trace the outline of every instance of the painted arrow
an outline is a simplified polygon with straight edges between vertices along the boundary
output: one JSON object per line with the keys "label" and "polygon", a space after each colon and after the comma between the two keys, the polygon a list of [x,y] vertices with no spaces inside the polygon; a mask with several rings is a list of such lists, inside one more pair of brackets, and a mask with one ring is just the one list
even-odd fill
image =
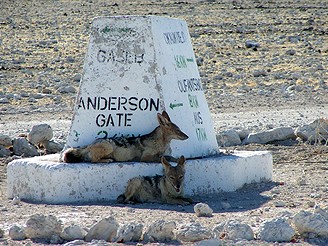
{"label": "painted arrow", "polygon": [[176,106],[177,107],[183,106],[183,103],[177,103],[173,104],[175,103],[170,103],[169,107],[173,110]]}

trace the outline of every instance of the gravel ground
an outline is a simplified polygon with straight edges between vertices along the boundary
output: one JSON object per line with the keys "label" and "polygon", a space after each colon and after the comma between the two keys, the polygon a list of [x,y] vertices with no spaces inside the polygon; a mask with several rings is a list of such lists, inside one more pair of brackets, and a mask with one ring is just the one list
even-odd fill
{"label": "gravel ground", "polygon": [[[146,1],[67,1],[13,1],[5,0],[1,2],[0,17],[0,133],[16,137],[21,133],[26,133],[34,124],[47,123],[53,127],[55,141],[64,142],[69,129],[73,106],[87,46],[91,21],[95,16],[124,15],[161,15],[185,19],[188,24],[206,95],[217,132],[235,128],[256,131],[282,126],[297,126],[310,123],[318,118],[328,118],[328,84],[327,79],[328,57],[328,5],[326,1],[313,0],[293,1]],[[303,209],[312,211],[315,205],[328,206],[328,146],[312,146],[303,143],[291,146],[273,145],[253,145],[230,147],[229,152],[235,149],[250,150],[271,150],[274,161],[273,182],[248,185],[235,192],[217,194],[194,198],[209,205],[214,211],[212,218],[196,218],[191,205],[186,207],[152,204],[119,206],[114,203],[90,205],[72,206],[21,203],[16,205],[6,198],[6,167],[8,159],[0,157],[0,228],[6,230],[14,224],[23,225],[29,216],[36,213],[56,215],[66,226],[74,222],[88,228],[97,221],[112,214],[119,223],[133,220],[146,224],[152,223],[157,219],[172,220],[179,224],[198,222],[211,229],[218,223],[232,219],[238,219],[249,224],[255,232],[263,221],[284,215],[291,216]],[[297,235],[293,241],[300,245],[328,245],[327,239],[301,237]],[[12,245],[38,244],[29,240],[14,242],[6,236],[0,242]],[[248,242],[243,241],[238,244],[265,245],[271,244],[258,240]],[[260,47],[246,48],[245,41],[255,41]],[[227,240],[228,245],[238,243]]]}

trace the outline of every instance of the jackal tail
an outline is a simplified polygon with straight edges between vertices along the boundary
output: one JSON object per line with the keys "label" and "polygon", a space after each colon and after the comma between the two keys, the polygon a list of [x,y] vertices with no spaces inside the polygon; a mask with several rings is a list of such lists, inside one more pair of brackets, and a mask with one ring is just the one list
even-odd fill
{"label": "jackal tail", "polygon": [[81,154],[81,150],[76,148],[70,148],[65,151],[63,155],[63,161],[67,163],[77,163],[85,161]]}
{"label": "jackal tail", "polygon": [[87,162],[102,162],[106,161],[107,162],[108,157],[113,151],[113,147],[112,142],[104,139],[98,139],[93,143],[85,147],[75,148],[70,148],[66,150],[63,154],[63,160],[68,163]]}

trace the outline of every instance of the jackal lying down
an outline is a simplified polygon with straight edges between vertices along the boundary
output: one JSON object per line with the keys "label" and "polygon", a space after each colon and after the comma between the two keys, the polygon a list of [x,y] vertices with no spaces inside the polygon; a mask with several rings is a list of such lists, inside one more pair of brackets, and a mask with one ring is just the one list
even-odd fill
{"label": "jackal lying down", "polygon": [[148,162],[160,162],[160,158],[168,148],[172,139],[183,140],[188,139],[188,136],[180,130],[178,126],[171,121],[166,111],[161,114],[158,112],[157,117],[159,124],[153,131],[145,135],[138,137],[124,137],[104,139],[98,139],[90,145],[78,148],[70,148],[64,151],[62,158],[64,162],[70,163],[85,162],[110,162],[114,161],[121,162],[135,161]]}
{"label": "jackal lying down", "polygon": [[178,159],[177,166],[171,166],[169,162],[163,157],[161,158],[161,162],[164,168],[164,175],[162,176],[158,175],[154,176],[141,176],[130,179],[128,182],[125,192],[119,196],[118,195],[117,202],[120,203],[136,203],[151,202],[162,203],[175,204],[186,205],[192,203],[192,199],[184,197],[183,192],[183,184],[185,172],[185,159],[183,155]]}

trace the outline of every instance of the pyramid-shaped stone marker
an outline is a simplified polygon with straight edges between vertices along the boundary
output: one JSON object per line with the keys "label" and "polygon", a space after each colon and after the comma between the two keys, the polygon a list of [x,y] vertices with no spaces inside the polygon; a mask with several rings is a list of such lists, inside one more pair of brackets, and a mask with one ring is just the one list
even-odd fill
{"label": "pyramid-shaped stone marker", "polygon": [[190,137],[187,141],[171,141],[171,148],[168,154],[176,157],[183,154],[188,158],[206,156],[217,153],[218,148],[211,118],[201,82],[186,22],[182,20],[155,16],[121,16],[117,17],[99,17],[93,21],[90,39],[83,72],[71,127],[67,142],[67,147],[74,147],[83,146],[91,143],[98,138],[108,138],[116,136],[138,136],[151,132],[158,124],[156,116],[157,112],[167,111],[172,121],[184,132]]}
{"label": "pyramid-shaped stone marker", "polygon": [[[98,138],[105,138],[115,136],[135,136],[152,131],[158,124],[156,118],[157,112],[167,111],[173,121],[190,137],[186,141],[171,141],[171,155],[177,157],[182,154],[188,157],[205,156],[216,153],[218,149],[210,115],[201,84],[186,23],[180,20],[160,17],[146,16],[148,17],[129,16],[125,17],[98,18],[93,22],[91,36],[76,106],[66,147],[70,146],[74,147],[86,145]],[[127,163],[76,163],[71,165],[59,161],[60,154],[13,160],[7,167],[7,197],[11,199],[17,196],[26,201],[56,204],[102,202],[116,199],[119,194],[123,193],[129,179],[140,175],[149,176],[162,173],[163,168],[160,163],[133,162]],[[199,195],[215,193],[223,191],[234,191],[249,183],[272,179],[272,156],[268,151],[245,152],[236,151],[230,155],[215,155],[204,158],[188,159],[184,184],[186,195]]]}

